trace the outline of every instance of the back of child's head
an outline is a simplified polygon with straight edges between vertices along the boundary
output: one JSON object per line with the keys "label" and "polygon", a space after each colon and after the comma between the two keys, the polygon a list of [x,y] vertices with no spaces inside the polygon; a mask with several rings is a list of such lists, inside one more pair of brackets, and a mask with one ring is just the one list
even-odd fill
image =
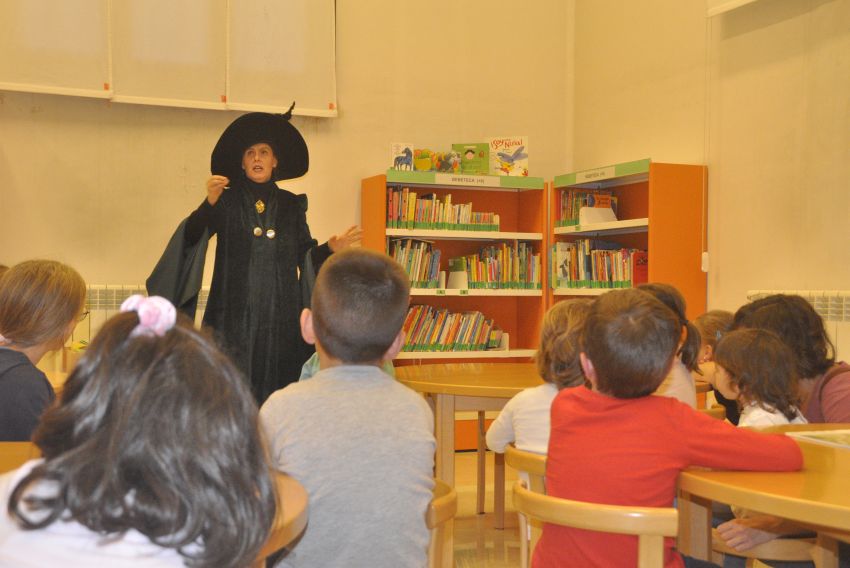
{"label": "back of child's head", "polygon": [[680,320],[673,311],[652,295],[635,289],[608,291],[594,301],[588,314],[583,336],[584,352],[592,363],[596,376],[596,389],[605,394],[618,398],[635,398],[649,395],[657,389],[668,373],[677,350],[681,333]]}
{"label": "back of child's head", "polygon": [[766,329],[775,333],[792,351],[799,378],[814,378],[826,372],[834,363],[834,347],[828,336],[821,317],[814,309],[810,303],[800,296],[777,294],[756,300],[739,308],[734,317],[731,329],[750,328]]}
{"label": "back of child's head", "polygon": [[371,363],[381,360],[401,330],[409,305],[409,279],[399,264],[386,255],[364,249],[354,248],[335,253],[324,263],[316,280],[311,303],[313,326],[317,341],[327,354],[345,363]]}
{"label": "back of child's head", "polygon": [[539,374],[546,381],[554,384],[559,388],[579,386],[585,384],[585,378],[581,366],[579,356],[581,349],[581,337],[585,321],[590,308],[591,302],[585,299],[560,301],[549,309],[544,316],[541,328],[540,347],[536,355],[536,361]]}
{"label": "back of child's head", "polygon": [[55,348],[59,348],[64,341],[67,328],[82,312],[85,304],[86,290],[85,282],[76,270],[57,261],[41,260],[29,260],[15,265],[0,276],[0,335],[5,339],[0,342],[25,348],[45,344],[56,343]]}
{"label": "back of child's head", "polygon": [[638,286],[639,290],[649,293],[657,298],[677,315],[681,327],[686,329],[685,341],[679,352],[681,356],[681,361],[687,369],[693,371],[698,370],[698,358],[701,340],[697,328],[686,317],[686,301],[680,292],[672,285],[661,283],[646,283]]}
{"label": "back of child's head", "polygon": [[711,310],[702,314],[695,319],[693,323],[698,331],[702,344],[707,345],[711,347],[712,352],[716,351],[717,342],[719,337],[731,327],[733,319],[733,313],[725,310]]}
{"label": "back of child's head", "polygon": [[[134,528],[160,546],[177,549],[194,566],[235,566],[251,564],[266,538],[275,514],[274,488],[259,428],[257,407],[241,373],[215,346],[213,340],[192,327],[192,322],[162,298],[134,298],[136,306],[107,320],[65,383],[59,403],[46,412],[33,437],[45,459],[15,488],[8,508],[25,528],[41,528],[67,515],[99,534],[119,534]],[[59,485],[58,498],[40,499],[26,491],[29,484],[42,479],[54,480]],[[42,512],[30,516],[33,502]]]}
{"label": "back of child's head", "polygon": [[755,403],[769,411],[775,409],[791,420],[797,415],[796,406],[798,402],[797,379],[793,354],[786,344],[774,333],[765,329],[743,328],[725,333],[718,343],[714,361],[727,372],[731,386],[738,391],[738,399],[745,403]]}

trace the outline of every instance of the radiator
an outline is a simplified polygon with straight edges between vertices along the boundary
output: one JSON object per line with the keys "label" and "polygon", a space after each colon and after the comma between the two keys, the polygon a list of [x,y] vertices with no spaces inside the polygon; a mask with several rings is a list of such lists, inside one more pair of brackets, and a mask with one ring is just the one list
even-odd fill
{"label": "radiator", "polygon": [[[87,342],[91,340],[106,320],[118,312],[121,305],[126,298],[135,294],[147,295],[145,285],[92,284],[87,286],[86,308],[89,312],[88,316],[76,326],[71,339],[72,342]],[[206,305],[209,292],[209,287],[203,287],[200,292],[195,321],[196,325],[200,325]]]}
{"label": "radiator", "polygon": [[823,318],[825,326],[836,350],[836,359],[841,360],[850,356],[850,290],[752,290],[747,293],[748,300],[754,300],[775,294],[793,294],[801,296],[810,302],[819,315]]}

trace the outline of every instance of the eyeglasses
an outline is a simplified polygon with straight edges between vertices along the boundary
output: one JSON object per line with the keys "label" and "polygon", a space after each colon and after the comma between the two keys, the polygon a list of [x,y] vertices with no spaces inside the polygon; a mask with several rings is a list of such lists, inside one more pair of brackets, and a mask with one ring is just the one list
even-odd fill
{"label": "eyeglasses", "polygon": [[78,317],[78,322],[81,322],[85,320],[86,318],[90,313],[90,311],[88,310],[84,310]]}

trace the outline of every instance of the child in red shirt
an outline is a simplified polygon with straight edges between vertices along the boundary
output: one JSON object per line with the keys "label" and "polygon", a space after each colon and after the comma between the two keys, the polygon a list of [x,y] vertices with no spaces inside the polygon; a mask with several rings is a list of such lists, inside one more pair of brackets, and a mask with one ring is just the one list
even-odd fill
{"label": "child in red shirt", "polygon": [[[700,413],[677,400],[666,397],[651,396],[670,369],[681,339],[681,328],[677,316],[657,299],[636,289],[607,292],[593,303],[585,327],[581,359],[583,369],[594,390],[579,388],[560,391],[551,408],[551,431],[547,462],[546,483],[548,495],[587,502],[669,508],[673,503],[679,471],[691,466],[766,471],[798,470],[802,465],[802,454],[794,441],[782,435],[766,435],[738,428]],[[533,558],[533,567],[634,567],[637,562],[637,538],[546,524]],[[674,539],[666,539],[665,567],[683,567],[683,559],[674,549]]]}

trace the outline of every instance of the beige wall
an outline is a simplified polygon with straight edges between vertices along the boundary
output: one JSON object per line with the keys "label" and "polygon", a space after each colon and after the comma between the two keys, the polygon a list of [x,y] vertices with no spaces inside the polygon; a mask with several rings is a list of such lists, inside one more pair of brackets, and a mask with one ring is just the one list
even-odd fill
{"label": "beige wall", "polygon": [[[337,5],[337,75],[340,116],[334,119],[294,118],[311,150],[311,171],[300,181],[283,183],[284,188],[309,194],[308,220],[315,236],[323,240],[359,220],[359,179],[382,172],[388,166],[390,142],[403,141],[438,150],[449,150],[451,143],[481,140],[489,136],[521,134],[529,136],[531,174],[548,178],[570,168],[572,1],[540,0],[522,6],[506,0],[436,4],[374,0],[338,0]],[[174,228],[203,198],[211,148],[235,113],[122,105],[79,98],[0,92],[0,264],[35,257],[57,258],[75,265],[90,283],[139,283],[146,278]]]}
{"label": "beige wall", "polygon": [[850,203],[850,0],[763,0],[707,21],[703,1],[657,0],[624,3],[617,0],[577,0],[576,7],[574,163],[579,169],[646,157],[658,161],[707,163],[709,167],[709,307],[733,309],[745,302],[747,289],[850,289],[850,251],[847,227]]}

